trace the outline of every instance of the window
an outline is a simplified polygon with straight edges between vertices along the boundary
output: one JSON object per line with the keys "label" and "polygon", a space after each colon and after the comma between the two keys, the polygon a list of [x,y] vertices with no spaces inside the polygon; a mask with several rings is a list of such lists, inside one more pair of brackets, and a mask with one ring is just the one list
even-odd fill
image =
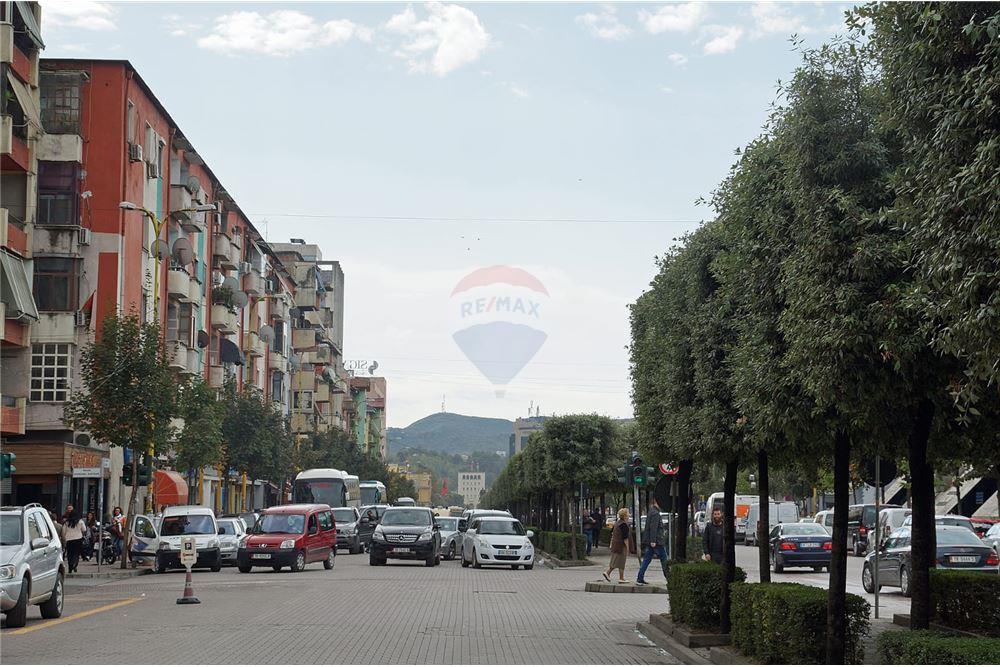
{"label": "window", "polygon": [[41,82],[41,112],[42,124],[46,132],[56,134],[80,134],[80,75],[75,74],[43,74]]}
{"label": "window", "polygon": [[35,302],[39,311],[75,311],[77,306],[77,260],[73,258],[55,257],[36,257],[34,264],[34,292]]}
{"label": "window", "polygon": [[331,519],[330,511],[325,511],[319,514],[319,526],[322,531],[327,531],[333,529],[333,523]]}
{"label": "window", "polygon": [[311,514],[308,519],[308,534],[315,534],[317,531],[317,519],[316,514]]}
{"label": "window", "polygon": [[131,144],[135,143],[135,130],[136,114],[134,104],[130,99],[127,102],[127,141]]}
{"label": "window", "polygon": [[43,537],[38,523],[36,514],[30,514],[27,519],[29,543],[38,538]]}
{"label": "window", "polygon": [[284,354],[285,346],[285,330],[286,324],[282,321],[275,321],[273,327],[274,331],[274,335],[272,343],[271,350],[280,354]]}
{"label": "window", "polygon": [[46,344],[34,344],[32,348],[30,400],[34,402],[67,402],[70,386],[71,346],[67,344],[44,343]]}
{"label": "window", "polygon": [[293,393],[293,410],[301,412],[311,412],[313,409],[313,391],[297,391]]}
{"label": "window", "polygon": [[53,162],[39,161],[37,184],[38,192],[37,225],[78,225],[77,201],[78,164],[71,162]]}
{"label": "window", "polygon": [[270,396],[272,401],[279,402],[284,402],[284,388],[283,386],[284,374],[280,372],[274,372],[271,376]]}
{"label": "window", "polygon": [[168,301],[166,340],[171,341],[179,341],[190,347],[192,344],[192,304],[172,300]]}

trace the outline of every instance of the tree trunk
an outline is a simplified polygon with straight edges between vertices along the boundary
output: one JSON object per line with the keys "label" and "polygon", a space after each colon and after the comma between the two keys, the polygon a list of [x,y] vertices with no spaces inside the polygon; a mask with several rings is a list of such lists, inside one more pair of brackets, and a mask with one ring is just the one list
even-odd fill
{"label": "tree trunk", "polygon": [[689,515],[688,513],[690,484],[693,468],[693,460],[685,459],[680,461],[676,482],[677,486],[677,506],[673,510],[676,514],[676,526],[674,526],[674,553],[670,554],[671,560],[683,562],[687,560],[687,543]]}
{"label": "tree trunk", "polygon": [[[768,452],[762,448],[758,452],[758,475],[759,509],[758,524],[755,528],[758,551],[759,577],[762,584],[771,582],[769,562],[770,504],[768,458]],[[753,528],[747,525],[747,531]]]}
{"label": "tree trunk", "polygon": [[723,528],[724,546],[722,566],[723,570],[723,583],[721,595],[720,614],[720,629],[723,634],[729,633],[731,626],[730,617],[731,597],[730,584],[734,581],[736,564],[735,537],[735,494],[737,482],[738,466],[736,459],[732,459],[726,463],[724,488]]}
{"label": "tree trunk", "polygon": [[132,450],[131,460],[132,472],[132,484],[126,517],[124,522],[123,541],[124,548],[121,557],[120,569],[126,569],[130,560],[128,556],[130,552],[131,532],[131,524],[133,520],[138,486],[138,459],[135,450]]}
{"label": "tree trunk", "polygon": [[931,601],[929,571],[936,559],[934,469],[927,459],[927,447],[935,410],[934,404],[925,398],[918,406],[915,422],[908,440],[908,458],[912,485],[911,570],[910,574],[911,598],[910,629],[928,629],[931,615]]}
{"label": "tree trunk", "polygon": [[[581,522],[577,520],[576,517],[572,517],[571,526],[571,533],[570,552],[572,560],[578,560],[577,543],[576,539],[577,533],[577,525]],[[582,505],[582,496],[580,502],[576,503],[577,510],[576,515],[580,516],[581,513],[579,509]],[[573,504],[574,506],[572,493],[568,501],[568,505],[572,508]]]}
{"label": "tree trunk", "polygon": [[847,533],[850,479],[850,463],[851,443],[849,435],[841,429],[835,436],[834,451],[834,517],[827,611],[826,663],[831,664],[844,664],[845,654],[846,618]]}

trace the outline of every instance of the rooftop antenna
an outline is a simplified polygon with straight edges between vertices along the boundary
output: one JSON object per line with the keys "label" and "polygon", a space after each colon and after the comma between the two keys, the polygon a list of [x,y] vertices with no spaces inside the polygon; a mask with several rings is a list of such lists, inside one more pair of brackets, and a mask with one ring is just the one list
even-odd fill
{"label": "rooftop antenna", "polygon": [[537,406],[536,408],[536,412],[535,416],[537,417],[540,416],[540,406]]}
{"label": "rooftop antenna", "polygon": [[528,417],[530,418],[532,415],[532,411],[534,408],[534,404],[533,399],[529,404]]}
{"label": "rooftop antenna", "polygon": [[445,395],[443,393],[442,398],[441,407],[441,411],[442,413],[446,412],[446,410]]}

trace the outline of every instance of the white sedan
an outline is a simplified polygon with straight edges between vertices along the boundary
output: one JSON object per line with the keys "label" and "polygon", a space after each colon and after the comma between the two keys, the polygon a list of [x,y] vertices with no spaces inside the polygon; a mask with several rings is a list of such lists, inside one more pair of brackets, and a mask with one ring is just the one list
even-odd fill
{"label": "white sedan", "polygon": [[484,565],[508,565],[515,570],[522,566],[527,570],[533,569],[534,561],[534,550],[530,539],[534,534],[530,531],[526,531],[518,520],[509,517],[487,516],[474,519],[466,532],[462,552],[462,566],[467,568],[470,564],[479,569]]}

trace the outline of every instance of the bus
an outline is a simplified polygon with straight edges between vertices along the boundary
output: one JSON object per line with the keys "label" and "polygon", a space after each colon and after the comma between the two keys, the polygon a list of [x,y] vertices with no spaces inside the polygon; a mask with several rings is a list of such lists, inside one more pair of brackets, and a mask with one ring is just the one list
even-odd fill
{"label": "bus", "polygon": [[387,503],[388,498],[386,486],[381,481],[369,480],[360,482],[360,500],[361,506],[367,506]]}
{"label": "bus", "polygon": [[357,476],[351,475],[344,471],[331,468],[318,468],[302,471],[296,476],[293,488],[293,503],[317,503],[326,504],[332,507],[360,507],[360,490]]}
{"label": "bus", "polygon": [[[759,495],[749,495],[735,494],[735,515],[736,536],[737,540],[745,539],[747,523],[747,518],[751,505],[759,503]],[[707,514],[706,521],[711,522],[711,512],[716,506],[722,511],[724,502],[724,492],[718,492],[710,495],[706,503],[705,510]]]}

